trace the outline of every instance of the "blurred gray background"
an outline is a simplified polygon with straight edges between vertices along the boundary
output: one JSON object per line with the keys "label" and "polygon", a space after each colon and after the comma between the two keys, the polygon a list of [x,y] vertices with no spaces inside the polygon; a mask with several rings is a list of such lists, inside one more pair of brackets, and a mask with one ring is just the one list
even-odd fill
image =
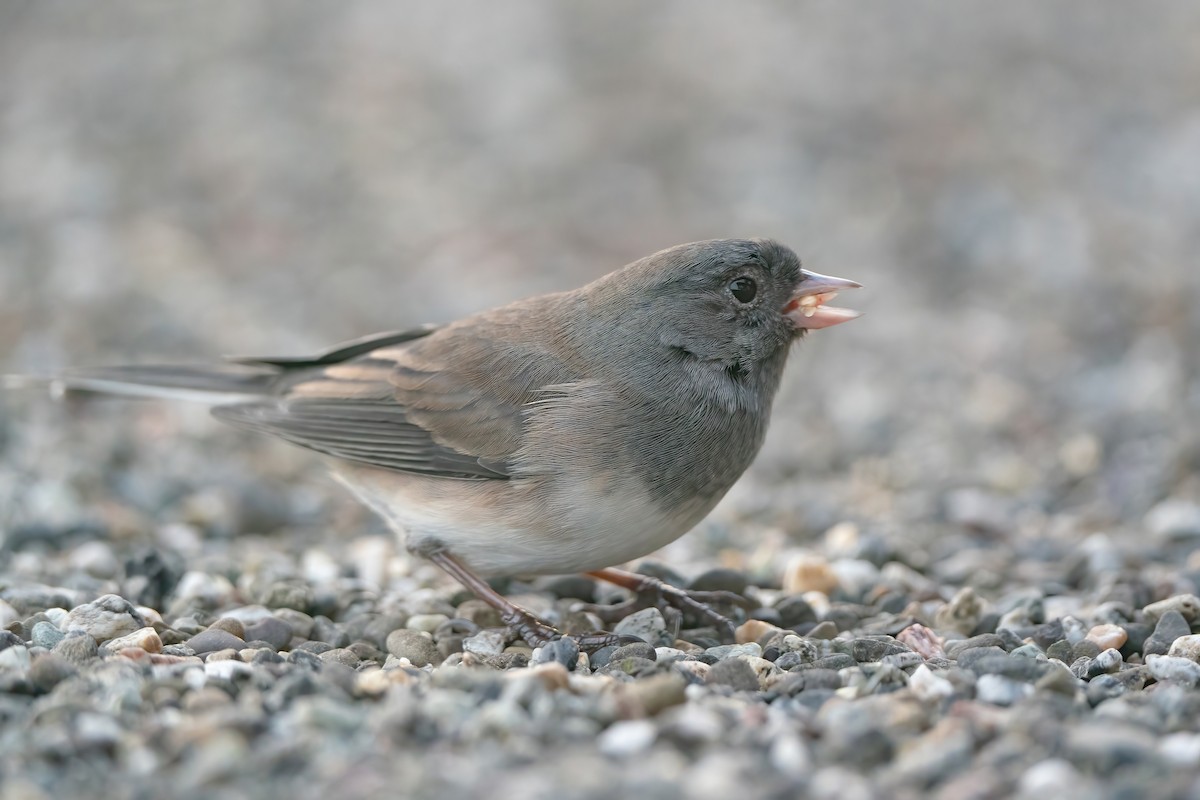
{"label": "blurred gray background", "polygon": [[[1200,499],[1200,7],[1194,3],[906,3],[902,4],[545,2],[502,3],[4,3],[0,23],[0,372],[48,372],[65,365],[211,359],[227,353],[303,353],[359,334],[452,318],[536,292],[573,287],[653,250],[702,237],[773,236],[794,247],[811,269],[859,279],[867,288],[844,301],[867,312],[860,321],[812,336],[796,352],[764,456],[694,541],[729,562],[756,565],[846,519],[916,562],[946,560],[981,534],[1039,537],[1054,529],[1069,545],[1101,532],[1135,546],[1163,501]],[[0,527],[96,522],[130,535],[180,519],[218,519],[233,533],[370,525],[301,452],[225,430],[199,412],[146,404],[49,404],[28,390],[0,398]]]}

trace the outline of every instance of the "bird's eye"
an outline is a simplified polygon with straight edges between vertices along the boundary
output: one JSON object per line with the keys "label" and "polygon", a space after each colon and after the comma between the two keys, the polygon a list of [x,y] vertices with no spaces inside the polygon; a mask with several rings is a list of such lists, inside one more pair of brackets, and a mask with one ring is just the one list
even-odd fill
{"label": "bird's eye", "polygon": [[743,276],[735,279],[729,284],[729,289],[732,294],[740,303],[747,304],[753,301],[756,296],[758,287],[755,281],[749,277]]}

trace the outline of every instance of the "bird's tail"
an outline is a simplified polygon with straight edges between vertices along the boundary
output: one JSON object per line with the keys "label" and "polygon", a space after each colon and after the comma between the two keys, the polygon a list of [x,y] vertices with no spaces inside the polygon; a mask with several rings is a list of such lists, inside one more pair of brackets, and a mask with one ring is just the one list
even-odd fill
{"label": "bird's tail", "polygon": [[202,402],[210,405],[245,399],[266,394],[279,377],[279,370],[246,368],[233,365],[209,366],[163,366],[147,365],[88,368],[71,370],[50,378],[6,375],[4,383],[9,387],[44,385],[56,394],[78,392],[121,395]]}

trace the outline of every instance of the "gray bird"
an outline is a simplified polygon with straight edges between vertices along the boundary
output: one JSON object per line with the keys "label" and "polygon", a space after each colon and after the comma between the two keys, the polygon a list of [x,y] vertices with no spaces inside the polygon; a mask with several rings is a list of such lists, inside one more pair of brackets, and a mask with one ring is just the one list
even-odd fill
{"label": "gray bird", "polygon": [[[535,647],[560,633],[491,589],[481,576],[583,572],[727,623],[698,596],[613,567],[656,550],[681,536],[706,516],[750,464],[761,446],[790,346],[807,332],[852,320],[859,313],[824,305],[838,291],[860,284],[803,270],[794,251],[771,240],[713,240],[677,246],[638,260],[579,289],[534,297],[446,324],[366,337],[308,358],[237,358],[232,365],[196,368],[137,366],[81,370],[63,376],[68,389],[179,397],[195,394],[213,404],[216,418],[326,454],[336,477],[388,522],[412,553],[430,560],[500,611],[504,621]],[[584,641],[592,646],[612,640],[601,636]]]}

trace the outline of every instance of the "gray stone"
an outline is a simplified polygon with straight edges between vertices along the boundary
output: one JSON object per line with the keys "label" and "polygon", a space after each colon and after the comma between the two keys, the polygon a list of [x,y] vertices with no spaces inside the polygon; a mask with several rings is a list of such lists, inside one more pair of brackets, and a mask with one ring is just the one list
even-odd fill
{"label": "gray stone", "polygon": [[729,658],[716,662],[708,672],[707,683],[714,685],[723,685],[738,691],[758,691],[760,687],[758,677],[753,668],[745,661],[740,658]]}
{"label": "gray stone", "polygon": [[41,621],[34,624],[31,634],[32,643],[36,646],[43,647],[47,649],[51,649],[65,638],[66,634],[60,630],[51,623],[46,621]]}
{"label": "gray stone", "polygon": [[577,642],[569,637],[563,637],[547,643],[535,652],[531,662],[535,664],[554,662],[561,664],[569,671],[575,670],[579,657],[579,647]]}
{"label": "gray stone", "polygon": [[44,653],[33,659],[28,676],[30,682],[40,693],[49,693],[61,682],[77,674],[77,667],[66,659],[54,653]]}
{"label": "gray stone", "polygon": [[190,638],[186,644],[197,655],[203,655],[227,649],[240,650],[245,647],[245,641],[225,630],[211,628]]}
{"label": "gray stone", "polygon": [[291,642],[293,634],[291,626],[283,620],[273,616],[268,616],[248,626],[245,630],[247,640],[253,640],[266,642],[276,651],[287,649]]}
{"label": "gray stone", "polygon": [[618,647],[610,656],[610,663],[615,663],[628,658],[640,658],[652,661],[657,661],[657,655],[656,648],[645,642],[637,642]]}
{"label": "gray stone", "polygon": [[1034,688],[1031,684],[996,674],[984,674],[979,677],[976,683],[976,698],[981,702],[1002,706],[1009,706],[1034,693]]}
{"label": "gray stone", "polygon": [[52,648],[51,652],[73,665],[78,666],[84,666],[99,656],[99,647],[94,638],[84,632],[80,631],[73,634],[69,634]]}
{"label": "gray stone", "polygon": [[744,594],[748,585],[746,575],[739,571],[726,568],[714,568],[699,575],[692,581],[688,588],[694,591],[725,591],[740,595]]}
{"label": "gray stone", "polygon": [[1159,616],[1153,632],[1145,641],[1143,648],[1143,655],[1164,655],[1168,653],[1172,645],[1178,638],[1190,635],[1190,627],[1186,619],[1177,609],[1167,609]]}
{"label": "gray stone", "polygon": [[980,648],[989,647],[1003,649],[1004,642],[1001,637],[993,633],[986,633],[956,641],[947,642],[944,648],[947,658],[956,659],[965,651]]}
{"label": "gray stone", "polygon": [[654,647],[671,645],[673,640],[666,628],[666,624],[662,614],[657,608],[649,608],[633,613],[618,623],[612,631],[619,635],[636,636]]}
{"label": "gray stone", "polygon": [[1147,660],[1147,665],[1151,674],[1159,681],[1172,681],[1192,688],[1200,686],[1200,664],[1187,658],[1162,655],[1148,655]]}
{"label": "gray stone", "polygon": [[443,658],[432,637],[428,633],[403,628],[392,631],[387,637],[386,644],[387,652],[399,658],[406,658],[415,666],[437,665],[442,663]]}
{"label": "gray stone", "polygon": [[99,643],[130,633],[146,626],[146,622],[129,601],[116,595],[107,594],[92,602],[77,606],[70,611],[62,628],[67,632],[78,630],[84,631]]}

